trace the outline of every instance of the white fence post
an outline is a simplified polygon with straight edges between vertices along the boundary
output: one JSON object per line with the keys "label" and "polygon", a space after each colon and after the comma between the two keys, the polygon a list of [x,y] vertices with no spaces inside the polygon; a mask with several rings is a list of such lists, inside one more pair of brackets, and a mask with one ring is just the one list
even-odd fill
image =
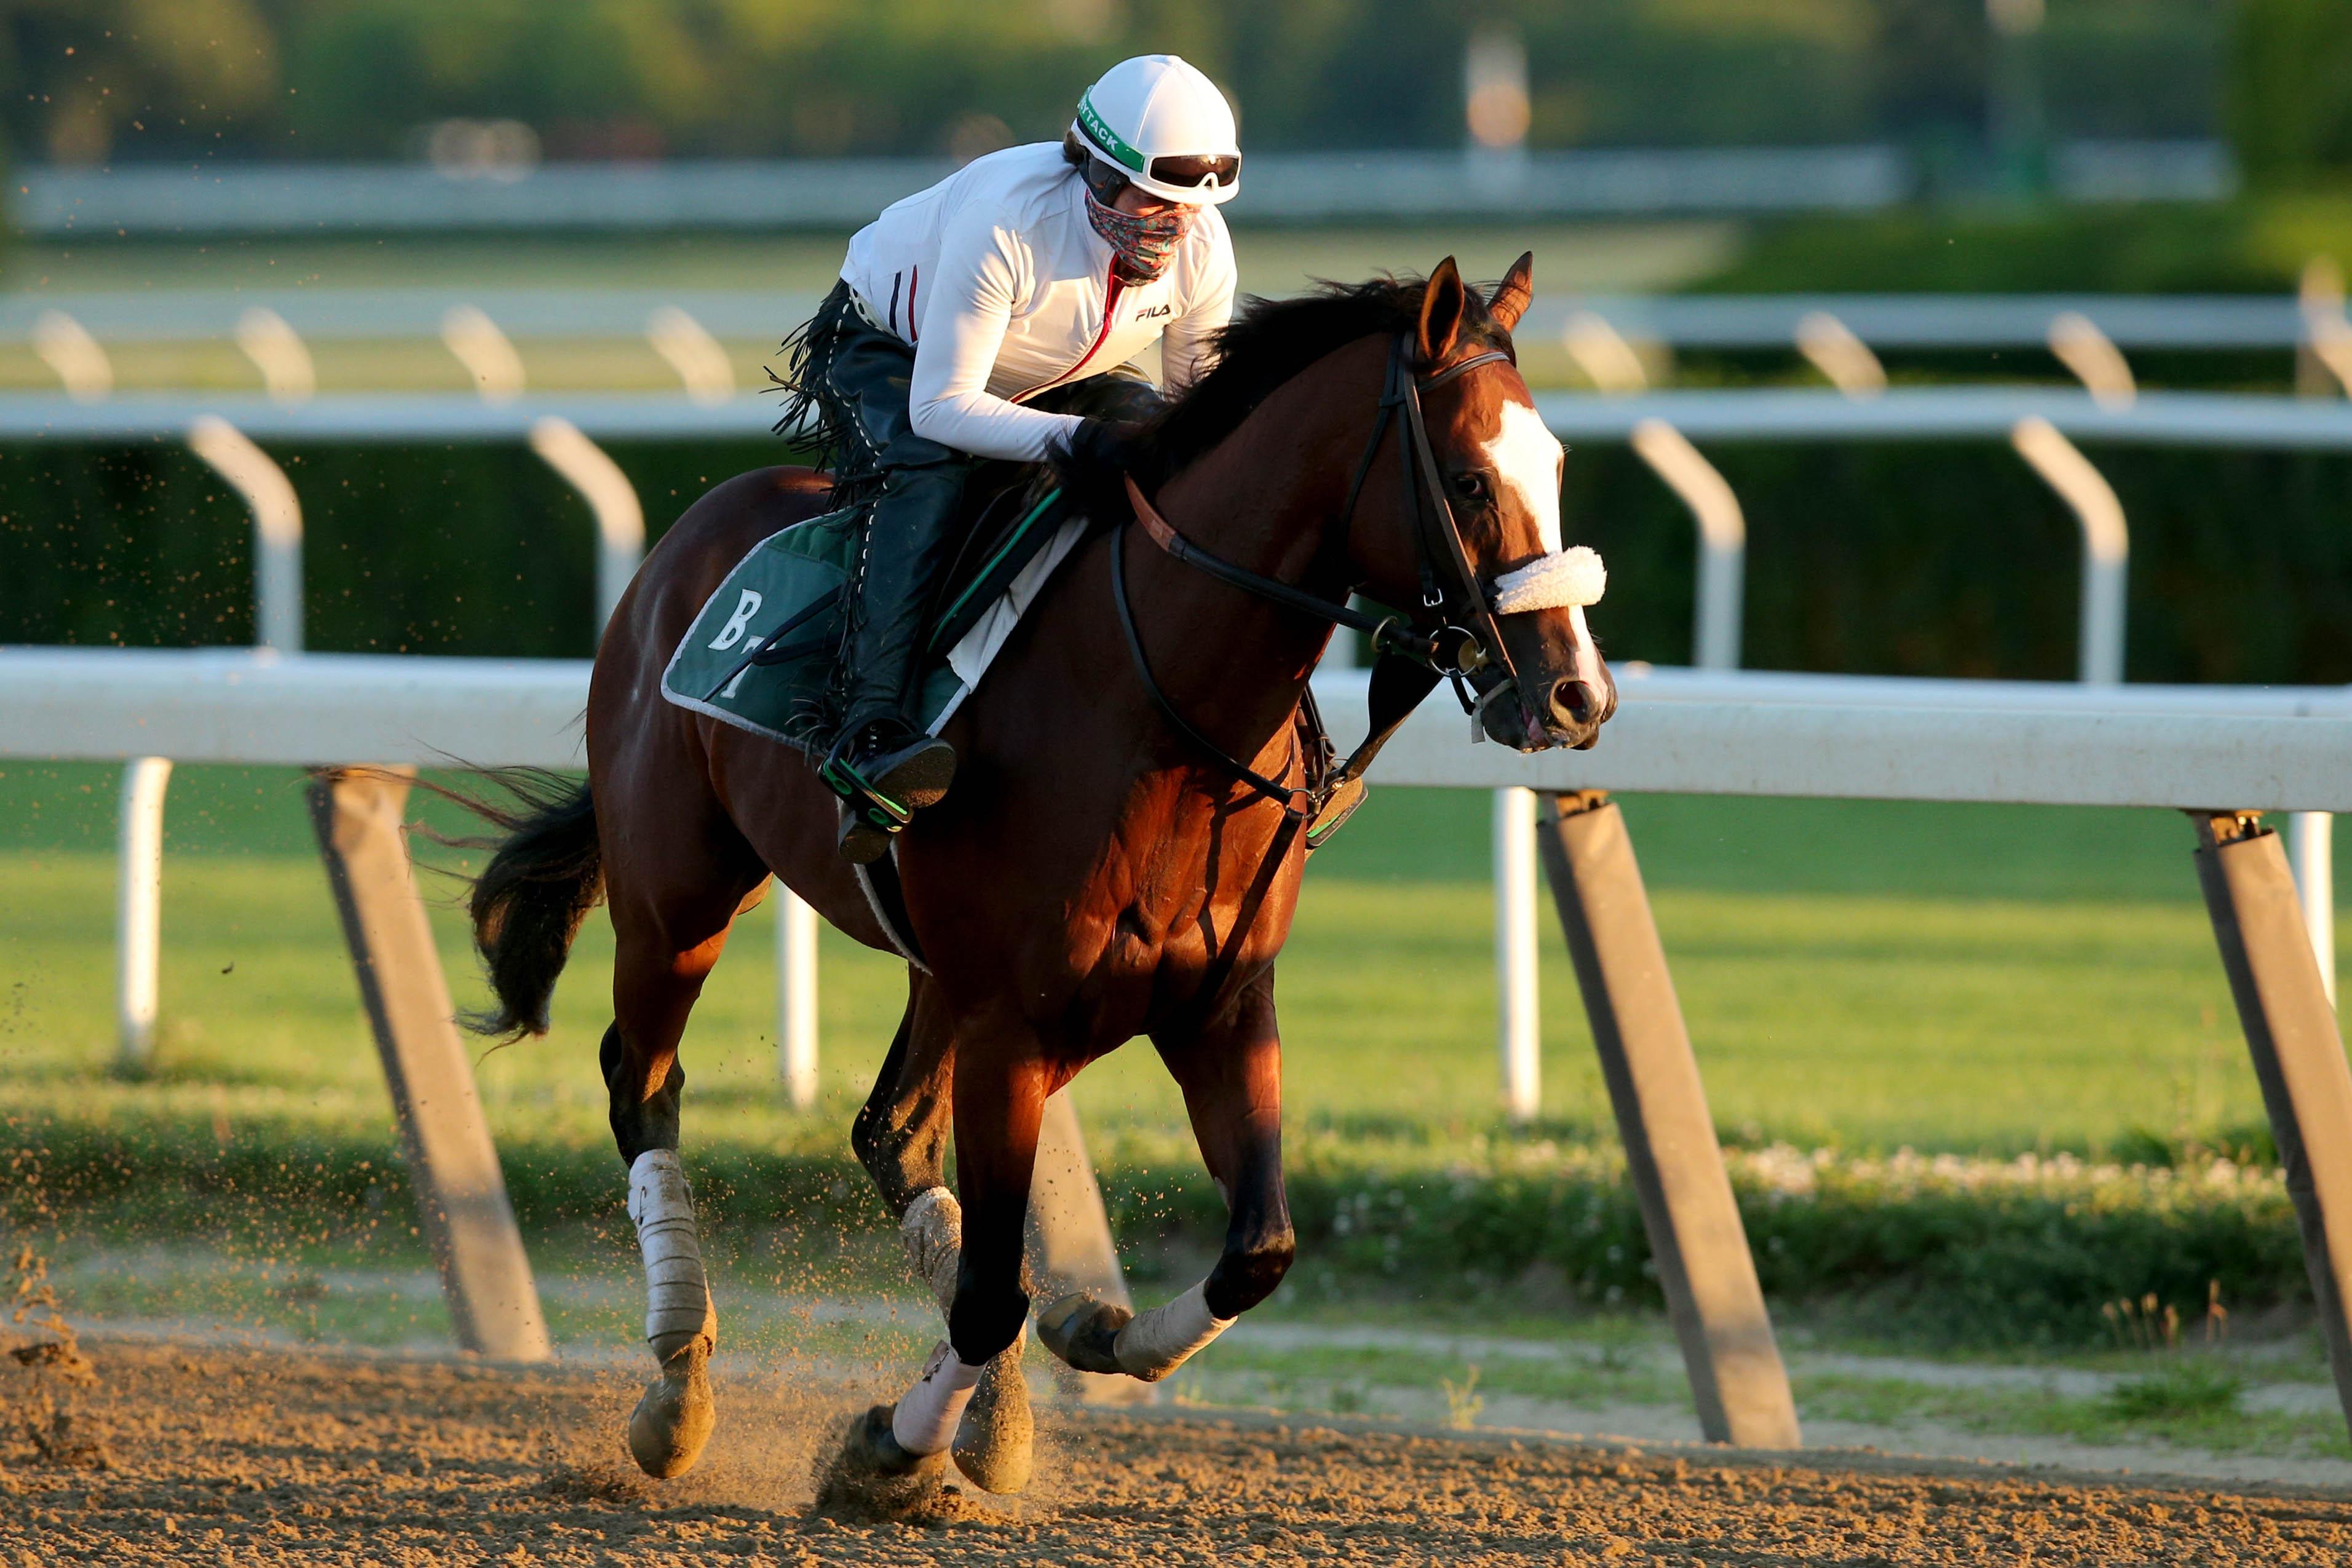
{"label": "white fence post", "polygon": [[36,353],[58,376],[68,396],[79,404],[103,401],[112,392],[114,377],[110,362],[101,345],[77,320],[60,310],[43,310],[33,326],[31,341]]}
{"label": "white fence post", "polygon": [[[1539,990],[1536,967],[1534,834],[1536,797],[1525,789],[1504,789],[1494,795],[1493,821],[1499,1038],[1507,1112],[1515,1121],[1533,1120],[1540,1105]],[[1727,481],[1681,434],[1661,420],[1644,419],[1633,431],[1633,447],[1692,510],[1700,533],[1695,663],[1704,668],[1735,668],[1738,666],[1744,578],[1745,517]]]}
{"label": "white fence post", "polygon": [[[172,767],[169,758],[134,759],[125,769],[119,832],[117,990],[120,1057],[125,1070],[138,1070],[151,1060],[158,1006],[163,814]],[[255,527],[256,623],[258,645],[285,654],[299,653],[302,647],[301,521],[298,499],[284,473],[263,451],[225,421],[207,415],[193,423],[187,437],[190,448],[238,492],[252,512]]]}
{"label": "white fence post", "polygon": [[299,500],[282,469],[260,448],[225,420],[206,415],[194,421],[186,437],[191,449],[236,490],[251,510],[254,521],[257,645],[286,654],[299,654],[303,649],[302,526]]}
{"label": "white fence post", "polygon": [[2289,813],[2288,846],[2290,863],[2305,924],[2315,950],[2326,994],[2332,1006],[2337,1003],[2337,975],[2335,948],[2333,873],[2332,814],[2317,812]]}
{"label": "white fence post", "polygon": [[1661,419],[1648,418],[1634,426],[1632,447],[1692,511],[1700,534],[1693,663],[1702,669],[1734,669],[1740,664],[1744,585],[1745,524],[1743,512],[1735,494],[1720,474],[1681,433]]}
{"label": "white fence post", "polygon": [[1540,1031],[1536,922],[1536,795],[1530,789],[1512,787],[1493,791],[1493,847],[1496,895],[1496,952],[1498,979],[1498,1033],[1503,1095],[1507,1114],[1516,1123],[1534,1121],[1540,1110]]}
{"label": "white fence post", "polygon": [[1576,364],[1601,393],[1624,396],[1649,390],[1649,374],[1636,348],[1604,318],[1587,310],[1572,312],[1562,331],[1562,345]]}
{"label": "white fence post", "polygon": [[522,394],[526,384],[525,371],[517,351],[505,334],[484,311],[469,304],[451,308],[443,317],[442,342],[473,378],[478,393],[487,403],[500,404],[513,401]]}
{"label": "white fence post", "polygon": [[630,481],[607,454],[568,420],[550,416],[534,422],[529,437],[531,449],[559,473],[589,503],[599,531],[596,626],[599,637],[643,559],[646,531],[642,507]]}
{"label": "white fence post", "polygon": [[1805,315],[1798,323],[1793,337],[1801,354],[1850,399],[1865,400],[1884,394],[1889,383],[1882,363],[1868,345],[1843,322],[1829,312],[1815,310]]}
{"label": "white fence post", "polygon": [[[2302,274],[2298,299],[2305,329],[2298,367],[2298,387],[2306,394],[2328,395],[2339,390],[2352,395],[2352,320],[2347,317],[2343,276],[2331,257],[2313,258]],[[2328,379],[2336,384],[2333,388],[2324,384]]]}
{"label": "white fence post", "polygon": [[2086,316],[2072,311],[2060,314],[2051,323],[2047,338],[2053,353],[2074,374],[2100,406],[2116,409],[2129,407],[2137,400],[2137,382],[2120,348]]}
{"label": "white fence post", "polygon": [[2082,530],[2084,552],[2078,650],[2078,679],[2088,685],[2114,685],[2124,679],[2126,595],[2128,560],[2128,532],[2118,497],[2093,465],[2048,421],[2036,416],[2021,421],[2012,430],[2012,446],[2074,512]]}
{"label": "white fence post", "polygon": [[691,400],[711,407],[723,404],[735,395],[735,374],[723,348],[701,323],[679,307],[664,305],[649,313],[646,333],[652,346],[679,375]]}
{"label": "white fence post", "polygon": [[[2352,393],[2352,323],[2346,315],[2342,276],[2330,258],[2315,258],[2303,273],[2299,299],[2305,337],[2299,354],[2298,386],[2307,395],[2327,395],[2337,390]],[[2288,835],[2289,859],[2305,926],[2311,936],[2327,997],[2332,1005],[2337,1002],[2337,975],[2334,938],[2332,816],[2324,812],[2290,813]],[[2325,377],[2333,377],[2335,388],[2322,384]]]}
{"label": "white fence post", "polygon": [[299,334],[280,315],[264,307],[255,306],[243,312],[234,331],[237,344],[262,374],[269,397],[282,406],[293,406],[308,401],[317,391],[314,362]]}
{"label": "white fence post", "polygon": [[142,757],[124,765],[119,816],[117,1000],[119,1063],[122,1071],[143,1071],[152,1062],[158,1010],[162,858],[164,804],[173,762],[163,757]]}
{"label": "white fence post", "polygon": [[818,1040],[817,917],[813,908],[789,887],[777,883],[779,1003],[778,1072],[789,1103],[798,1110],[814,1106],[818,1092]]}

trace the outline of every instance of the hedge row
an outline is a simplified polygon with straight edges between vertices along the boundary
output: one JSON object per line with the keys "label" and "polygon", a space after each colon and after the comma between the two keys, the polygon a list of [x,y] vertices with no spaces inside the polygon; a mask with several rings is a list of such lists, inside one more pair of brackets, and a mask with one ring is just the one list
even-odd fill
{"label": "hedge row", "polygon": [[[2232,1309],[2304,1301],[2308,1289],[2291,1206],[2280,1172],[2208,1157],[2177,1167],[2084,1163],[2068,1157],[2000,1162],[1908,1155],[1870,1159],[1777,1148],[1730,1152],[1732,1177],[1767,1291],[1780,1300],[1868,1305],[1877,1331],[1982,1342],[2092,1342],[2105,1334],[2101,1304],[2152,1292],[2192,1318],[2214,1284]],[[1296,1140],[1288,1159],[1288,1196],[1302,1239],[1301,1285],[1333,1291],[1535,1281],[1598,1306],[1655,1303],[1658,1287],[1622,1160],[1613,1147],[1515,1140],[1438,1149],[1309,1133]],[[401,1164],[379,1138],[306,1128],[245,1126],[230,1140],[200,1120],[18,1121],[2,1123],[11,1153],[0,1212],[20,1231],[124,1230],[267,1247],[342,1238],[405,1217],[411,1199]],[[860,1232],[888,1227],[880,1201],[826,1128],[781,1150],[717,1142],[688,1150],[707,1225]],[[1172,1240],[1212,1249],[1223,1231],[1223,1206],[1190,1151],[1169,1137],[1100,1140],[1097,1157],[1115,1229],[1130,1253]],[[517,1212],[527,1232],[617,1227],[623,1173],[607,1148],[508,1140],[502,1154]]]}
{"label": "hedge row", "polygon": [[[1987,445],[1710,446],[1749,519],[1746,662],[1758,668],[2003,678],[2071,678],[2074,671],[2080,544],[2066,510],[2005,447]],[[537,459],[515,447],[293,447],[280,450],[306,505],[309,641],[312,648],[533,657],[585,655],[592,646],[592,530],[584,509]],[[2133,533],[2127,671],[2136,681],[2352,681],[2352,466],[2342,457],[2108,447],[2091,451],[2121,495]],[[182,646],[244,643],[252,637],[249,528],[236,500],[174,446],[100,450],[51,445],[0,450],[0,642]],[[1595,618],[1614,656],[1677,663],[1688,658],[1696,549],[1688,517],[1624,448],[1594,444],[1570,453],[1565,501],[1571,534],[1599,546],[1611,563],[1611,596]],[[645,445],[616,449],[659,531],[713,480],[781,457],[774,445]]]}

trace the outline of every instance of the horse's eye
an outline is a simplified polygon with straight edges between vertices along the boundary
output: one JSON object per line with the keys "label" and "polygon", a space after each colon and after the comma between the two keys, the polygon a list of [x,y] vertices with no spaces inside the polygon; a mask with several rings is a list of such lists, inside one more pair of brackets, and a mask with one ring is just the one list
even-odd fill
{"label": "horse's eye", "polygon": [[1484,504],[1491,498],[1491,488],[1485,475],[1475,471],[1467,471],[1455,476],[1454,483],[1457,496],[1464,500],[1475,504]]}

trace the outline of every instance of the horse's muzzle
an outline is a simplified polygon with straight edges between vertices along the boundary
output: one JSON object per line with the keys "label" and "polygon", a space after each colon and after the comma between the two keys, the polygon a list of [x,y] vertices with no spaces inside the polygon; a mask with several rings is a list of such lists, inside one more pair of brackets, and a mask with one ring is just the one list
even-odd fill
{"label": "horse's muzzle", "polygon": [[1525,753],[1559,748],[1587,750],[1597,744],[1600,729],[1615,711],[1617,703],[1613,683],[1605,681],[1599,687],[1570,676],[1552,681],[1540,705],[1525,700],[1514,683],[1504,683],[1483,693],[1477,710],[1478,725],[1487,738]]}
{"label": "horse's muzzle", "polygon": [[1616,697],[1612,682],[1605,689],[1596,689],[1592,683],[1571,677],[1554,681],[1549,697],[1549,723],[1557,742],[1579,750],[1591,749],[1598,742],[1600,729],[1615,711]]}

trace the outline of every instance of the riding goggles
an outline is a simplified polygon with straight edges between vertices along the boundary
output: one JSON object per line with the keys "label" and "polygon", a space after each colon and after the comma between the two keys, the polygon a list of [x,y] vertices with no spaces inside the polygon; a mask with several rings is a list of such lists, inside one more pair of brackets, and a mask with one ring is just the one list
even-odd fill
{"label": "riding goggles", "polygon": [[[1222,188],[1237,184],[1240,163],[1239,154],[1168,154],[1149,161],[1148,177],[1167,184],[1196,189],[1206,184]],[[1086,160],[1085,178],[1090,191],[1105,205],[1114,204],[1122,191],[1132,182],[1133,172],[1097,154]]]}
{"label": "riding goggles", "polygon": [[1226,154],[1168,154],[1150,159],[1147,170],[1150,178],[1169,184],[1196,189],[1205,184],[1225,188],[1237,183],[1241,161],[1239,153]]}

